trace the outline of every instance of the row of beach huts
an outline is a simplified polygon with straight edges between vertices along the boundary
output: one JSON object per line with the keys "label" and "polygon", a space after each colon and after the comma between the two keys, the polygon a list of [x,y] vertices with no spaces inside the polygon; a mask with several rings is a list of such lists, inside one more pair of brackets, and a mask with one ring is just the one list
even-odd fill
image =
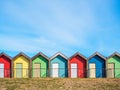
{"label": "row of beach huts", "polygon": [[22,52],[19,53],[19,54],[12,58],[5,53],[2,52],[0,55],[0,78],[43,78],[50,77],[59,78],[63,78],[67,77],[74,78],[120,78],[120,54],[116,52],[109,56],[110,57],[105,57],[99,53],[97,52],[96,52],[88,58],[85,57],[85,56],[78,52],[69,58],[63,54],[59,52],[54,55],[50,58],[41,52],[40,52],[31,58]]}

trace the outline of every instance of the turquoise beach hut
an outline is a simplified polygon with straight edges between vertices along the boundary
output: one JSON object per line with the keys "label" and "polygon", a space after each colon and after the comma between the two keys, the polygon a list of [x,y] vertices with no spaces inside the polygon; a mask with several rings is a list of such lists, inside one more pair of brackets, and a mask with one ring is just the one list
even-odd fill
{"label": "turquoise beach hut", "polygon": [[68,58],[64,55],[61,53],[59,52],[57,53],[50,58],[50,76],[52,77],[54,77],[59,78],[57,77],[61,78],[68,77]]}

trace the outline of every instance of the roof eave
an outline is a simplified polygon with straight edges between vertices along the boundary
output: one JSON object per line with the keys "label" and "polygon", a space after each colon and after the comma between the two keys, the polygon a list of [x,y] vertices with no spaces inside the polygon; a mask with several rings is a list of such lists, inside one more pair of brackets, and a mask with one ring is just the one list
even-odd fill
{"label": "roof eave", "polygon": [[82,54],[78,52],[77,52],[69,58],[69,60],[78,55],[84,59],[87,60],[87,58]]}
{"label": "roof eave", "polygon": [[0,53],[0,56],[2,56],[2,55],[10,59],[11,61],[12,59],[12,57],[11,57],[5,53],[4,52]]}
{"label": "roof eave", "polygon": [[59,52],[57,52],[57,53],[53,55],[50,59],[50,61],[59,55],[65,59],[68,60],[68,57],[63,54]]}
{"label": "roof eave", "polygon": [[25,54],[26,53],[21,52],[18,54],[14,57],[13,56],[13,60],[19,57],[19,56],[23,56],[29,60],[30,60],[30,57]]}
{"label": "roof eave", "polygon": [[106,61],[106,57],[105,57],[101,54],[99,52],[95,52],[95,53],[91,55],[88,59],[89,60],[95,56],[97,55],[98,56],[104,60]]}
{"label": "roof eave", "polygon": [[48,60],[49,62],[49,59],[46,55],[41,52],[37,53],[34,57],[33,55],[32,59],[33,60],[39,56],[41,56]]}
{"label": "roof eave", "polygon": [[118,52],[114,52],[114,53],[110,55],[107,59],[109,59],[114,56],[116,56],[120,57],[120,54]]}

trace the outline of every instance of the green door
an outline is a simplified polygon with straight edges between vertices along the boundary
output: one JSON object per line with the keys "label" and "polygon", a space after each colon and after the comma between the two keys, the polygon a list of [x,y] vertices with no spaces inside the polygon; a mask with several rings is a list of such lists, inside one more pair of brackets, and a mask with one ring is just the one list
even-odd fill
{"label": "green door", "polygon": [[23,67],[22,63],[17,63],[16,66],[16,76],[17,78],[21,78],[22,76],[22,65]]}

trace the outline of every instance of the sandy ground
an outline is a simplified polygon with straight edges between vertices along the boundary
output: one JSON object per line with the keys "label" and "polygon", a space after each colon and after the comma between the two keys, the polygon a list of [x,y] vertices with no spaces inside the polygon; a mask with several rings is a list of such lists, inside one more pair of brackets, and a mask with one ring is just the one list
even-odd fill
{"label": "sandy ground", "polygon": [[95,79],[83,78],[85,79],[77,78],[72,79],[70,78],[36,78],[32,79],[34,78],[31,78],[27,79],[0,79],[0,90],[120,90],[120,79]]}

